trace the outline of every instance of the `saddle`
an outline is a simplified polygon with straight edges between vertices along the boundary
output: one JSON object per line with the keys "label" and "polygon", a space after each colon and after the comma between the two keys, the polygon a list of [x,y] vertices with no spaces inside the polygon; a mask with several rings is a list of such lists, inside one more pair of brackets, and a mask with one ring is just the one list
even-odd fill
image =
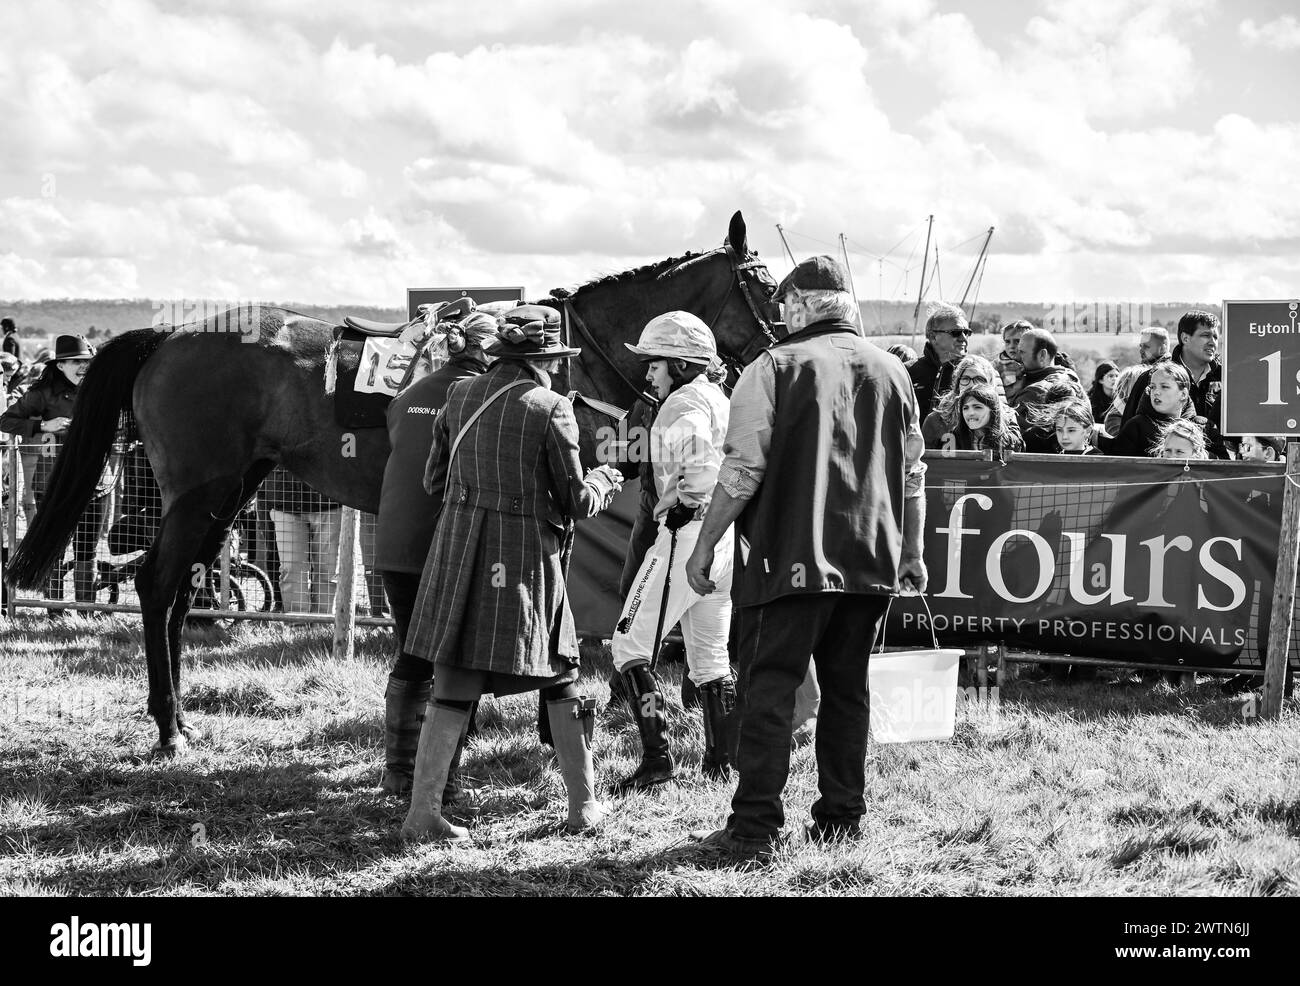
{"label": "saddle", "polygon": [[[391,337],[397,337],[417,320],[398,322],[381,322],[345,315],[343,321],[343,326],[368,336]],[[423,321],[423,315],[418,320]]]}
{"label": "saddle", "polygon": [[385,427],[388,404],[408,381],[422,352],[438,343],[444,334],[437,331],[441,323],[460,320],[476,309],[473,300],[467,297],[449,303],[420,306],[418,317],[406,322],[386,323],[346,316],[341,324],[334,328],[325,368],[325,392],[333,396],[336,424],[345,429]]}

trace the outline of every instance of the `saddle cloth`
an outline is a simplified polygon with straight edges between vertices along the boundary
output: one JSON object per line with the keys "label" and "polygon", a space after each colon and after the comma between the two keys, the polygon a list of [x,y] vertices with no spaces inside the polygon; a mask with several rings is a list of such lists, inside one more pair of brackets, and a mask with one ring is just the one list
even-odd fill
{"label": "saddle cloth", "polygon": [[[427,332],[422,323],[415,323],[395,338],[370,335],[345,326],[336,327],[326,367],[325,391],[333,394],[336,423],[342,428],[385,427],[388,404],[398,391]],[[436,334],[429,343],[435,369],[445,361],[444,347],[439,345],[443,337]]]}

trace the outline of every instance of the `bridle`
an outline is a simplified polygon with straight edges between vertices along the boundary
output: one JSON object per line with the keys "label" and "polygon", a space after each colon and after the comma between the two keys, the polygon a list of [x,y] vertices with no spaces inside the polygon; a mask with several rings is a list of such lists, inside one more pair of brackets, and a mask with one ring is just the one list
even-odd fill
{"label": "bridle", "polygon": [[[742,259],[728,241],[721,247],[681,262],[658,275],[656,279],[667,279],[690,267],[724,253],[730,264],[732,275],[712,317],[705,322],[714,335],[719,357],[727,368],[737,375],[764,350],[779,341],[783,333],[776,331],[780,323],[771,320],[754,296],[755,289],[747,272],[765,267],[761,260],[752,255]],[[655,407],[660,402],[625,374],[604,348],[598,342],[575,307],[571,298],[564,298],[562,308],[562,328],[564,344],[570,346],[568,327],[576,328],[585,348],[590,348],[615,374],[635,397]],[[715,328],[725,310],[731,295],[739,288],[758,329],[738,354],[717,341]]]}

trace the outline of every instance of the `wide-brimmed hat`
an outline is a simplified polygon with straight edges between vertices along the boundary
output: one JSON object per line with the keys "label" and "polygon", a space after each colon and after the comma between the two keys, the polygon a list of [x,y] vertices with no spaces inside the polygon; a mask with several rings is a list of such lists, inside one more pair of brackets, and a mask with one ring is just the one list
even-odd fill
{"label": "wide-brimmed hat", "polygon": [[533,359],[570,358],[579,355],[582,350],[566,346],[561,340],[561,316],[555,309],[539,305],[521,305],[498,317],[497,336],[482,346],[485,352],[496,356]]}
{"label": "wide-brimmed hat", "polygon": [[819,255],[807,259],[797,264],[794,268],[780,283],[770,301],[779,303],[792,289],[809,290],[850,291],[847,269],[831,256]]}
{"label": "wide-brimmed hat", "polygon": [[678,359],[708,366],[717,362],[717,350],[714,336],[705,323],[692,313],[681,311],[671,311],[653,318],[644,328],[636,345],[625,343],[626,348],[643,360]]}
{"label": "wide-brimmed hat", "polygon": [[83,336],[67,334],[56,337],[55,349],[52,358],[55,362],[67,360],[89,360],[93,358],[94,352],[93,348]]}

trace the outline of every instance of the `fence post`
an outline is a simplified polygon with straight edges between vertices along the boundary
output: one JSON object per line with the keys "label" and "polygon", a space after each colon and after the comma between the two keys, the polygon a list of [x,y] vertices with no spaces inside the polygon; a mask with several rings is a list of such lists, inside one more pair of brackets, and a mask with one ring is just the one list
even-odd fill
{"label": "fence post", "polygon": [[231,539],[234,528],[231,528],[223,542],[219,562],[219,584],[220,588],[219,609],[223,612],[230,610],[231,552]]}
{"label": "fence post", "polygon": [[354,651],[355,616],[354,600],[356,559],[356,547],[359,525],[359,514],[355,508],[344,506],[342,510],[339,543],[338,572],[335,600],[333,652],[334,659],[352,659]]}
{"label": "fence post", "polygon": [[[6,528],[8,549],[11,554],[17,548],[17,511],[21,509],[22,495],[19,486],[20,443],[14,441],[7,448],[5,467],[8,473],[9,489],[9,503],[3,521]],[[15,601],[16,589],[9,587],[6,592],[5,616],[12,621],[16,615],[16,606]],[[0,576],[6,578],[8,574],[6,569]]]}
{"label": "fence post", "polygon": [[1263,720],[1280,718],[1286,677],[1289,670],[1289,655],[1297,572],[1297,539],[1300,535],[1300,497],[1297,493],[1297,485],[1300,481],[1300,442],[1293,440],[1287,442],[1286,472],[1284,478],[1280,538],[1265,666],[1264,685],[1260,715]]}

